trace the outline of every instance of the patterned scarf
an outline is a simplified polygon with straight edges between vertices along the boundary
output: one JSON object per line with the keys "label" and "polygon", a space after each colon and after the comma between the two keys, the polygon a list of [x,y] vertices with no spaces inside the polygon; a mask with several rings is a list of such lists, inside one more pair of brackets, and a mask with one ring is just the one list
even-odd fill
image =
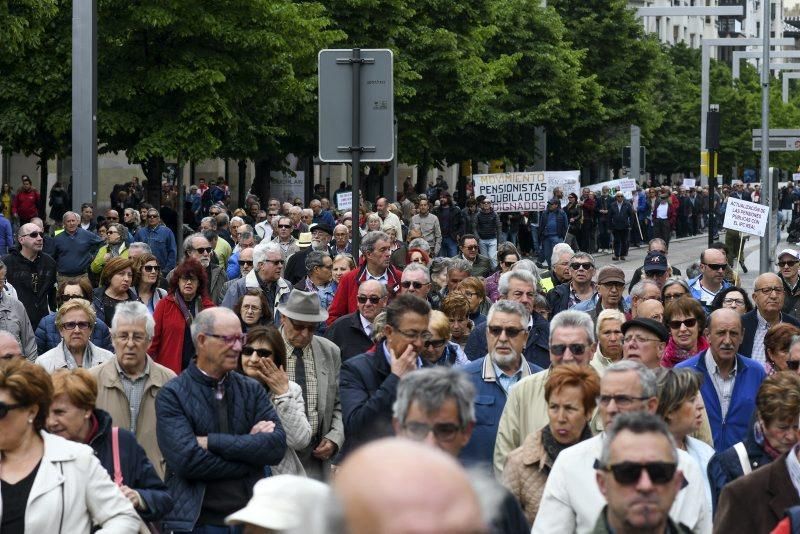
{"label": "patterned scarf", "polygon": [[542,445],[551,462],[555,461],[559,453],[565,449],[577,443],[592,438],[592,433],[588,424],[585,425],[579,438],[575,443],[563,444],[558,442],[553,435],[549,424],[542,429]]}

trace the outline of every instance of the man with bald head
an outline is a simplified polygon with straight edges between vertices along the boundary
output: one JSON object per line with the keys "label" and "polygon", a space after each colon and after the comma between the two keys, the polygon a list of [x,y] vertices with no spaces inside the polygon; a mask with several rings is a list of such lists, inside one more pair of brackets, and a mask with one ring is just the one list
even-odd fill
{"label": "man with bald head", "polygon": [[660,300],[650,299],[652,300],[646,300],[640,303],[635,310],[632,309],[632,318],[643,318],[652,319],[658,322],[663,322],[664,314],[664,307]]}
{"label": "man with bald head", "polygon": [[711,427],[715,449],[718,453],[727,449],[745,438],[755,406],[755,399],[761,383],[765,377],[764,367],[759,363],[738,353],[743,337],[742,320],[737,311],[727,308],[723,308],[713,312],[710,316],[705,332],[709,345],[708,349],[675,366],[679,368],[685,367],[694,369],[704,376],[701,388],[701,392]]}
{"label": "man with bald head", "polygon": [[744,331],[740,354],[750,357],[765,366],[766,360],[764,345],[764,338],[770,327],[783,322],[800,327],[800,322],[795,317],[782,312],[786,295],[783,282],[777,274],[771,273],[763,273],[756,278],[752,295],[755,309],[742,316],[742,323]]}
{"label": "man with bald head", "polygon": [[44,233],[41,227],[33,223],[28,223],[21,226],[17,234],[17,247],[12,249],[2,260],[7,267],[7,281],[17,290],[17,298],[23,303],[32,326],[36,328],[42,318],[57,308],[56,297],[56,263],[54,259],[43,252],[44,240]]}
{"label": "man with bald head", "polygon": [[482,513],[479,498],[466,473],[456,460],[440,450],[407,440],[390,438],[381,440],[364,446],[344,462],[336,477],[333,488],[348,534],[392,533],[396,532],[479,533],[488,532],[489,519]]}
{"label": "man with bald head", "polygon": [[22,348],[16,337],[5,331],[0,331],[0,364],[17,358],[21,359],[26,358],[22,352]]}
{"label": "man with bald head", "polygon": [[724,279],[725,272],[727,265],[727,259],[724,251],[714,248],[710,248],[703,251],[700,256],[700,266],[701,274],[697,277],[689,281],[689,284],[692,296],[703,304],[706,313],[710,313],[711,309],[711,305],[717,293],[722,289],[729,287],[731,284]]}

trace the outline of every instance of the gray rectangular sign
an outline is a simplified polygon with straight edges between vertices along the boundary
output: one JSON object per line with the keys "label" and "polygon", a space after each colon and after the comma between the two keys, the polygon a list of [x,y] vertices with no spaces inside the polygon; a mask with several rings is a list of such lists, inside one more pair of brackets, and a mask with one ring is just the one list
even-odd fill
{"label": "gray rectangular sign", "polygon": [[[351,65],[340,61],[352,59],[352,49],[325,49],[318,53],[319,93],[319,159],[326,162],[351,162],[351,153],[347,149],[352,143],[353,83]],[[361,49],[361,58],[373,61],[361,64],[360,105],[360,145],[366,149],[361,154],[361,162],[379,162],[392,160],[394,156],[394,145],[393,52],[388,49]]]}

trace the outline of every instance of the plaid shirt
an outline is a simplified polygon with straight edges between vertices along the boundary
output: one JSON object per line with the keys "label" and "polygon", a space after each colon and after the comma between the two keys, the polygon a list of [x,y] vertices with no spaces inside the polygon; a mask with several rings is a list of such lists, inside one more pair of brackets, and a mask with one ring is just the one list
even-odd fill
{"label": "plaid shirt", "polygon": [[[315,366],[315,362],[310,344],[302,349],[306,379],[306,392],[305,405],[306,411],[313,435],[317,436],[319,429],[318,396],[318,389]],[[287,360],[286,365],[286,370],[289,380],[296,382],[295,374],[296,360],[294,353],[295,347],[290,344],[283,333],[283,329],[281,326],[281,333],[283,337],[286,349]]]}
{"label": "plaid shirt", "polygon": [[724,420],[730,405],[732,394],[738,369],[738,362],[734,357],[734,366],[727,379],[722,376],[709,348],[706,352],[705,357],[705,362],[714,387],[720,402],[722,419]]}
{"label": "plaid shirt", "polygon": [[131,425],[130,431],[135,434],[138,415],[145,389],[145,384],[149,376],[150,370],[150,362],[148,357],[145,368],[140,376],[133,381],[120,366],[115,357],[114,361],[124,392],[129,402],[130,417]]}

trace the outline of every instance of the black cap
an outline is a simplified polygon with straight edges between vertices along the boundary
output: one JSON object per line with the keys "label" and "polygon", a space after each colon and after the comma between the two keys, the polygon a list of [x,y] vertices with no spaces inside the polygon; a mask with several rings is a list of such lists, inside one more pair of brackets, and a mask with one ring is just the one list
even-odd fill
{"label": "black cap", "polygon": [[333,230],[329,225],[322,223],[312,224],[309,228],[309,232],[318,231],[323,231],[329,235],[333,236]]}
{"label": "black cap", "polygon": [[667,342],[669,338],[669,333],[666,327],[661,323],[649,318],[637,318],[626,321],[621,328],[624,336],[630,327],[639,327],[647,330],[654,334],[663,342]]}
{"label": "black cap", "polygon": [[645,273],[654,272],[666,272],[668,267],[666,255],[659,251],[650,251],[647,255],[644,261],[643,270]]}

